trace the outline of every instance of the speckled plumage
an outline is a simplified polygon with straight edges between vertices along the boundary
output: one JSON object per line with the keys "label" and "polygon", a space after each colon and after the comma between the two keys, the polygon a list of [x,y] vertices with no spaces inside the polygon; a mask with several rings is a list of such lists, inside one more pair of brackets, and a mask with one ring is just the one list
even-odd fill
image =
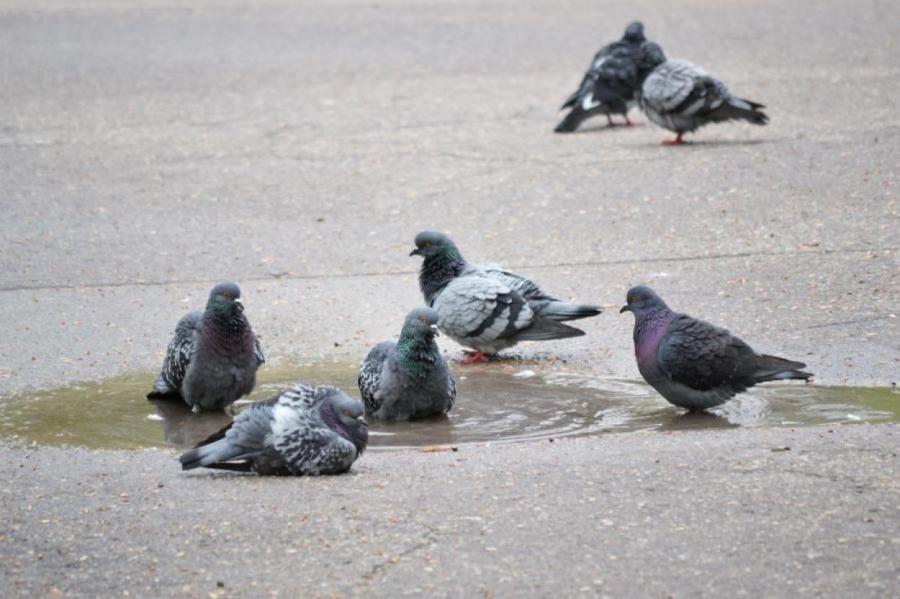
{"label": "speckled plumage", "polygon": [[411,255],[422,255],[424,259],[419,276],[420,286],[426,303],[438,313],[440,330],[461,344],[487,354],[494,354],[523,340],[541,340],[558,339],[583,335],[582,331],[561,322],[598,315],[601,311],[599,307],[567,303],[544,293],[538,285],[522,277],[497,268],[484,268],[467,263],[453,242],[445,235],[432,231],[425,231],[416,236],[416,248]]}
{"label": "speckled plumage", "polygon": [[667,60],[656,44],[648,43],[641,47],[638,58],[640,84],[638,98],[641,109],[654,124],[680,134],[691,132],[707,124],[732,120],[743,120],[758,125],[765,125],[769,119],[762,111],[762,104],[734,97],[723,82],[710,75],[701,68],[683,60]]}
{"label": "speckled plumage", "polygon": [[317,387],[299,384],[268,400],[254,403],[235,418],[231,424],[180,457],[183,470],[203,467],[254,472],[265,475],[310,475],[339,474],[347,471],[364,451],[368,440],[368,431],[362,403],[349,397],[337,388],[326,386]]}
{"label": "speckled plumage", "polygon": [[700,410],[716,406],[757,384],[768,381],[794,379],[807,380],[812,374],[800,370],[805,364],[757,353],[743,341],[724,329],[686,315],[673,312],[649,287],[639,286],[627,291],[628,303],[621,310],[634,312],[635,319],[633,336],[637,365],[644,379],[672,404],[692,410]]}
{"label": "speckled plumage", "polygon": [[566,101],[560,109],[570,108],[569,112],[554,130],[559,133],[575,131],[582,122],[593,116],[619,114],[626,117],[629,110],[635,103],[635,95],[639,84],[636,57],[641,44],[646,40],[641,22],[630,23],[620,40],[609,44],[596,53],[577,90]]}
{"label": "speckled plumage", "polygon": [[254,390],[257,368],[266,361],[261,346],[244,315],[238,287],[232,283],[224,283],[216,286],[212,291],[205,311],[189,313],[180,319],[168,347],[161,371],[148,398],[154,399],[178,394],[194,410],[220,410]]}
{"label": "speckled plumage", "polygon": [[398,342],[386,341],[378,344],[371,350],[360,368],[358,379],[359,388],[368,413],[379,419],[394,420],[406,420],[448,413],[452,409],[456,395],[455,382],[434,340],[438,314],[430,308],[420,308],[413,311],[407,316]]}

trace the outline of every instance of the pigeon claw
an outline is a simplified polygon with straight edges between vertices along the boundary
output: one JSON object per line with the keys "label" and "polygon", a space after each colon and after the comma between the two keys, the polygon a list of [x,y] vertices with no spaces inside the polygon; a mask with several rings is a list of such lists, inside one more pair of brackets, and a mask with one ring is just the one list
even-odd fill
{"label": "pigeon claw", "polygon": [[625,122],[626,126],[634,126],[634,124],[626,115],[625,117]]}
{"label": "pigeon claw", "polygon": [[487,357],[485,353],[480,351],[470,351],[466,350],[465,353],[469,356],[464,359],[460,361],[460,364],[466,365],[476,363],[488,362]]}
{"label": "pigeon claw", "polygon": [[684,143],[683,138],[683,133],[678,133],[674,140],[666,140],[661,143],[664,145],[670,146],[675,145],[679,145]]}

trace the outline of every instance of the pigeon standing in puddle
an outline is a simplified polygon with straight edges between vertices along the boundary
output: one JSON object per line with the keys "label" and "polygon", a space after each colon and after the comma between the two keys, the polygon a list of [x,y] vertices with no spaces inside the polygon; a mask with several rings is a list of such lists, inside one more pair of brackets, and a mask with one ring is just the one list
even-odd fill
{"label": "pigeon standing in puddle", "polygon": [[535,283],[512,273],[496,268],[486,268],[468,264],[450,237],[435,231],[423,231],[415,237],[416,248],[409,254],[424,257],[419,277],[420,287],[427,305],[435,309],[438,314],[440,330],[462,345],[476,350],[462,364],[483,361],[486,357],[525,340],[551,340],[585,335],[584,331],[561,323],[601,314],[601,308],[591,305],[581,305],[565,302],[548,295]]}
{"label": "pigeon standing in puddle", "polygon": [[805,364],[773,356],[758,354],[747,344],[726,330],[684,314],[673,312],[655,292],[646,286],[637,286],[627,292],[627,303],[619,312],[631,311],[635,318],[633,336],[637,365],[644,379],[672,404],[693,411],[703,410],[719,405],[756,384],[771,381],[796,379],[806,381],[814,375],[802,370]]}
{"label": "pigeon standing in puddle", "polygon": [[204,312],[191,312],[180,319],[176,327],[175,334],[168,346],[161,372],[147,398],[156,399],[179,395],[194,411],[223,409],[254,389],[257,369],[266,359],[245,315],[239,287],[231,281],[217,285],[212,289]]}
{"label": "pigeon standing in puddle", "polygon": [[419,308],[409,313],[405,320],[398,342],[385,341],[375,346],[369,353],[359,371],[358,383],[367,411],[376,418],[388,420],[406,420],[448,413],[454,404],[456,393],[455,383],[436,344],[438,313],[431,308]]}

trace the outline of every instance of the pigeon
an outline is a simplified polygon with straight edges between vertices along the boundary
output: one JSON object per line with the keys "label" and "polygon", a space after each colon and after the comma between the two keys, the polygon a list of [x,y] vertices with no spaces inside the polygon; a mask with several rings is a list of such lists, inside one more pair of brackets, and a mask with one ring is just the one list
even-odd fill
{"label": "pigeon", "polygon": [[377,418],[388,420],[406,420],[448,413],[453,406],[456,395],[456,386],[444,359],[440,354],[434,339],[437,335],[438,314],[434,309],[424,307],[413,310],[407,315],[398,342],[385,341],[375,346],[369,353],[359,371],[358,384],[367,412]]}
{"label": "pigeon", "polygon": [[577,90],[565,101],[560,110],[572,108],[554,130],[558,133],[574,132],[584,120],[600,114],[606,114],[610,126],[614,126],[610,114],[621,114],[625,119],[627,126],[632,124],[627,114],[636,102],[635,95],[639,84],[636,58],[641,44],[646,41],[642,22],[633,22],[627,27],[621,40],[603,47],[594,57]]}
{"label": "pigeon", "polygon": [[419,275],[420,287],[427,305],[438,312],[440,330],[463,346],[474,348],[463,364],[484,361],[487,355],[492,355],[521,341],[559,339],[584,335],[584,331],[561,323],[601,314],[601,309],[596,306],[567,303],[548,295],[535,283],[512,273],[496,268],[475,266],[466,262],[452,240],[442,233],[424,230],[415,237],[416,248],[409,254],[425,257]]}
{"label": "pigeon", "polygon": [[726,330],[684,314],[673,312],[657,294],[646,286],[637,286],[627,291],[627,303],[619,312],[631,311],[635,318],[633,336],[637,365],[644,379],[672,404],[695,412],[719,405],[758,383],[788,379],[808,380],[813,374],[801,370],[805,364],[755,352],[749,345]]}
{"label": "pigeon", "polygon": [[201,467],[238,471],[252,471],[262,475],[316,475],[345,473],[365,450],[368,439],[368,426],[365,420],[363,404],[334,387],[299,384],[267,400],[253,403],[236,417],[232,423],[202,442],[179,458],[183,471]]}
{"label": "pigeon", "polygon": [[168,346],[162,369],[151,392],[147,396],[148,400],[171,396],[180,396],[194,411],[223,409],[254,389],[258,367],[265,362],[263,351],[244,314],[238,286],[230,281],[216,285],[212,290],[204,312],[192,312],[181,318],[176,327],[175,334]]}
{"label": "pigeon", "polygon": [[765,105],[732,96],[725,85],[702,69],[684,60],[666,60],[661,48],[656,43],[648,42],[641,46],[637,59],[640,85],[638,95],[640,108],[652,122],[677,134],[675,139],[664,142],[665,145],[675,145],[683,143],[683,135],[707,124],[733,120],[744,120],[756,125],[765,125],[768,121],[767,115],[761,110]]}

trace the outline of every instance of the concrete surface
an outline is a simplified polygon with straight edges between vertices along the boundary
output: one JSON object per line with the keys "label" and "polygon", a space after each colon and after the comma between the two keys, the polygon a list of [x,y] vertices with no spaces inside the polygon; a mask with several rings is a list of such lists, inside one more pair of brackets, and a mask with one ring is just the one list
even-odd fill
{"label": "concrete surface", "polygon": [[[360,359],[373,342],[395,335],[404,312],[419,303],[410,240],[426,226],[451,232],[468,258],[515,268],[561,296],[608,305],[608,312],[583,324],[588,336],[560,343],[522,345],[520,356],[564,358],[544,365],[635,378],[628,317],[614,313],[630,284],[650,281],[672,306],[727,326],[762,350],[806,361],[822,384],[886,385],[900,373],[897,168],[900,163],[897,42],[900,37],[900,4],[880,1],[550,2],[171,2],[7,0],[0,7],[0,393],[156,369],[177,317],[203,303],[211,283],[229,277],[243,285],[248,313],[273,363]],[[324,481],[260,481],[181,476],[166,454],[4,449],[4,501],[0,593],[208,595],[224,567],[227,593],[254,594],[249,581],[287,593],[344,594],[368,585],[379,595],[435,586],[439,594],[511,593],[718,594],[735,587],[752,594],[887,594],[898,582],[896,467],[888,452],[896,427],[847,428],[848,449],[820,430],[795,433],[812,447],[798,472],[738,472],[740,459],[797,460],[797,452],[766,453],[794,433],[756,430],[607,438],[581,441],[466,450],[475,470],[453,470],[452,485],[440,484],[455,455],[366,455],[355,476]],[[767,104],[772,123],[763,129],[738,124],[704,128],[682,149],[659,146],[668,135],[634,113],[641,126],[608,130],[599,122],[578,135],[555,136],[556,108],[573,88],[595,49],[638,17],[670,56],[691,59],[725,80],[736,94]],[[285,554],[293,538],[268,509],[303,505],[309,517],[299,537],[316,544],[317,554]],[[188,564],[170,561],[185,542],[219,553]],[[81,487],[105,497],[129,493],[129,507],[106,512]],[[588,482],[609,481],[609,493],[581,506]],[[232,538],[219,520],[238,523],[242,515],[254,524]],[[431,573],[403,554],[439,557]],[[850,476],[872,492],[857,493],[830,472]],[[354,517],[336,521],[333,493]],[[194,506],[194,497],[210,498],[215,517]],[[160,509],[131,513],[147,495]],[[41,466],[27,477],[16,467],[32,460]],[[665,461],[670,452],[683,457],[681,471]],[[367,539],[351,551],[347,531]],[[497,484],[498,470],[521,486]],[[860,523],[877,504],[876,523]],[[386,531],[399,513],[404,525]]]}

